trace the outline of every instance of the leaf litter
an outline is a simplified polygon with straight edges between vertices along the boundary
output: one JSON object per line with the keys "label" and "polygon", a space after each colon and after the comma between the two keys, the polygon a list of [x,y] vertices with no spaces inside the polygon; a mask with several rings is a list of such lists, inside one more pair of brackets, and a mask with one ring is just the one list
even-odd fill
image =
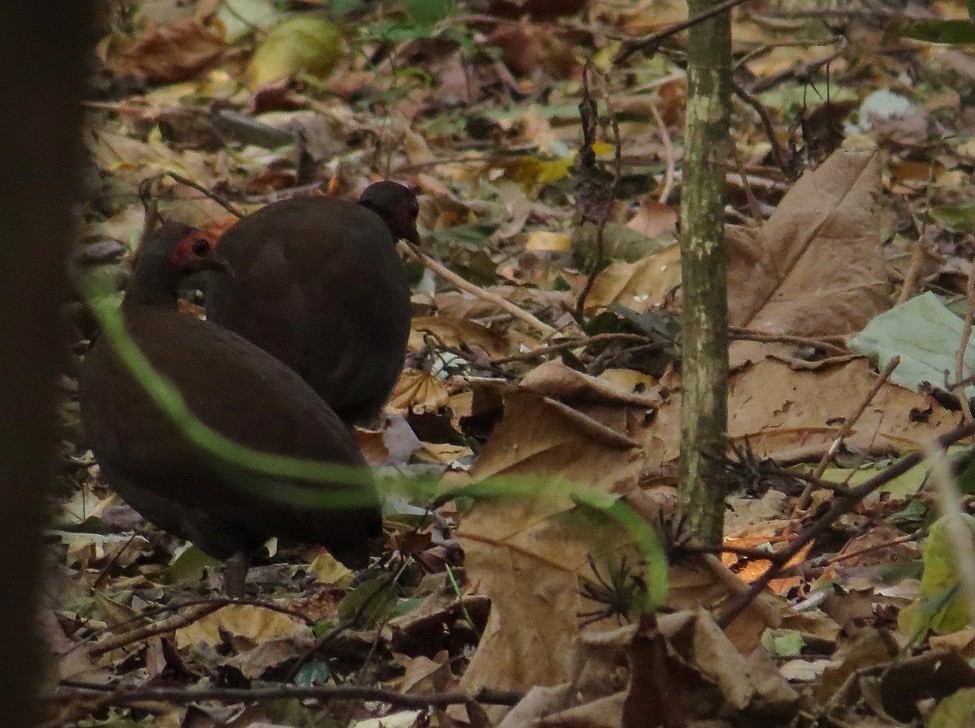
{"label": "leaf litter", "polygon": [[[147,525],[111,494],[85,449],[68,385],[60,473],[67,496],[50,533],[53,568],[43,625],[60,680],[133,689],[179,688],[186,696],[115,702],[64,684],[49,725],[313,726],[328,720],[357,724],[567,725],[971,725],[974,680],[971,619],[927,468],[915,467],[878,493],[858,501],[784,563],[784,571],[727,626],[720,616],[848,487],[855,487],[962,422],[956,395],[969,370],[957,364],[973,252],[971,135],[962,99],[975,74],[964,48],[913,41],[897,13],[792,13],[758,1],[734,11],[736,82],[748,93],[735,102],[727,235],[732,330],[726,545],[722,558],[688,548],[673,517],[679,450],[679,341],[663,321],[680,310],[679,193],[685,79],[680,57],[670,51],[612,66],[616,34],[650,33],[687,16],[683,2],[543,2],[438,3],[336,4],[328,21],[307,3],[146,1],[111,5],[93,74],[85,139],[90,160],[81,215],[84,240],[135,247],[142,229],[141,181],[171,171],[248,212],[283,196],[313,192],[352,196],[368,182],[392,177],[418,190],[426,251],[472,285],[462,289],[409,258],[415,316],[407,367],[378,430],[356,433],[366,455],[392,483],[402,473],[438,479],[441,491],[501,475],[536,479],[537,498],[480,502],[458,497],[440,506],[432,523],[416,497],[391,498],[389,558],[401,570],[396,590],[385,593],[376,574],[346,575],[320,549],[276,550],[253,570],[249,604],[220,604],[216,566],[194,549]],[[620,196],[610,204],[598,269],[594,232],[579,229],[574,198],[582,64],[593,58],[601,120],[616,112],[622,138]],[[668,607],[657,615],[638,615],[634,599],[649,577],[627,534],[573,497],[572,482],[607,492],[659,526],[671,557]],[[307,697],[192,699],[192,688],[264,689],[369,684],[403,696],[513,690],[512,707],[416,706]],[[234,221],[213,198],[166,178],[153,191],[163,213],[218,233]],[[928,35],[965,16],[964,3],[932,3]],[[973,489],[966,447],[951,456],[966,509]],[[607,125],[595,147],[598,165],[611,174],[616,150]],[[905,364],[868,399],[880,368],[895,354]],[[532,315],[544,328],[498,305],[499,298]],[[85,268],[118,265],[90,253]],[[577,300],[591,278],[581,320]],[[74,307],[79,341],[89,337]]]}

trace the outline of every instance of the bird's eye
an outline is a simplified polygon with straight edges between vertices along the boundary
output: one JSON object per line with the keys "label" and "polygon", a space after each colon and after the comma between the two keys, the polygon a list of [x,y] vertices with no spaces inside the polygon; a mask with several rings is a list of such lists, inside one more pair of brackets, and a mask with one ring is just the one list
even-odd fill
{"label": "bird's eye", "polygon": [[414,218],[418,215],[419,211],[419,203],[415,200],[411,200],[409,206],[409,212],[410,216]]}
{"label": "bird's eye", "polygon": [[191,248],[194,255],[200,257],[204,257],[208,255],[210,251],[210,247],[208,241],[202,238],[194,241]]}

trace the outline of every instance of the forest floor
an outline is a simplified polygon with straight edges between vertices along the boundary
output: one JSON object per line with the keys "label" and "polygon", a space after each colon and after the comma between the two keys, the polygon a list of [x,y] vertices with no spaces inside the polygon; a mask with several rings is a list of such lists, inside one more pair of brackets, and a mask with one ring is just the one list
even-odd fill
{"label": "forest floor", "polygon": [[[567,726],[970,726],[975,708],[975,623],[958,581],[975,583],[972,459],[962,437],[949,436],[947,469],[932,441],[972,422],[975,194],[975,39],[964,2],[742,3],[733,11],[732,153],[726,161],[731,383],[726,487],[729,493],[723,553],[698,548],[673,519],[680,441],[680,217],[686,33],[671,34],[654,53],[620,58],[623,42],[668,28],[688,15],[681,0],[417,0],[331,3],[260,0],[117,0],[105,14],[88,94],[82,235],[72,269],[120,288],[149,210],[218,235],[243,214],[290,195],[327,194],[353,198],[371,181],[394,178],[418,192],[423,256],[402,250],[413,285],[413,320],[407,363],[379,429],[356,434],[389,493],[387,552],[369,571],[352,575],[320,548],[268,553],[252,571],[247,600],[220,599],[220,563],[148,524],[110,492],[79,429],[75,371],[64,373],[63,501],[50,534],[53,555],[44,633],[57,656],[47,724],[114,727],[526,725]],[[433,493],[493,478],[502,492],[532,482],[532,498],[451,499],[428,517]],[[609,504],[624,503],[657,527],[671,566],[653,565],[653,548],[614,522]],[[596,107],[595,167],[582,168],[580,105]],[[666,607],[641,615],[649,593],[667,586]],[[187,311],[198,314],[201,292],[188,294]]]}

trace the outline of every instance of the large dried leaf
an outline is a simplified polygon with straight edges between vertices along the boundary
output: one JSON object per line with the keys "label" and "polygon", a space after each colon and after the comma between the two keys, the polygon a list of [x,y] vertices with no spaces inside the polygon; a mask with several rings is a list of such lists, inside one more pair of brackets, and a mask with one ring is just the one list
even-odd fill
{"label": "large dried leaf", "polygon": [[777,333],[811,336],[852,333],[862,328],[873,316],[888,308],[889,289],[881,253],[875,197],[879,192],[879,156],[871,153],[836,152],[816,170],[803,175],[760,229],[729,228],[727,232],[729,301],[729,319],[733,325]]}
{"label": "large dried leaf", "polygon": [[[877,377],[865,359],[858,359],[817,371],[795,370],[782,361],[767,358],[731,377],[729,399],[729,435],[736,441],[748,441],[755,452],[788,462],[819,457],[837,435],[844,419],[865,399]],[[846,439],[847,445],[869,452],[899,454],[919,449],[932,438],[955,427],[955,416],[928,397],[888,382],[881,388]],[[669,462],[679,456],[680,395],[675,393],[658,409],[655,419],[642,437],[647,466]]]}

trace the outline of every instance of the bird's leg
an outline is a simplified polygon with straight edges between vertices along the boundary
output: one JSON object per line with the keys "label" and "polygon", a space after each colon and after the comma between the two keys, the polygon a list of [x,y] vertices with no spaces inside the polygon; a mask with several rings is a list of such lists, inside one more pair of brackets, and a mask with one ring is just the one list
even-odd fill
{"label": "bird's leg", "polygon": [[245,551],[237,551],[228,558],[225,562],[223,581],[223,591],[225,596],[236,598],[243,597],[247,572],[249,567],[249,554]]}

